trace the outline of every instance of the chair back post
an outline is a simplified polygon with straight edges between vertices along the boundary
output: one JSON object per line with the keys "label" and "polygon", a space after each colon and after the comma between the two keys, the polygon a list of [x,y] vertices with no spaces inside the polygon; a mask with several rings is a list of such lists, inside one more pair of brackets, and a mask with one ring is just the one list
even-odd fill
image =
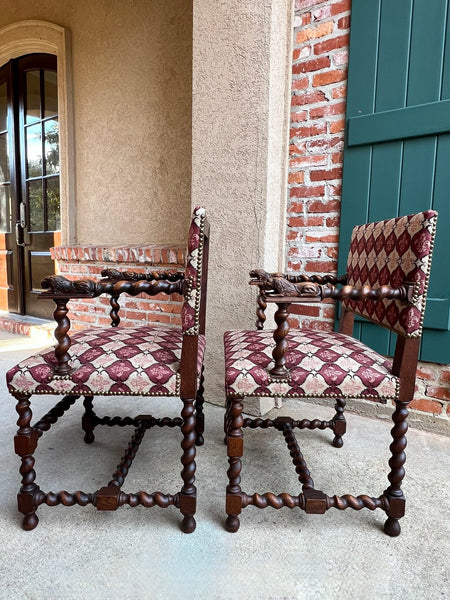
{"label": "chair back post", "polygon": [[410,402],[413,398],[415,387],[415,382],[419,351],[420,347],[421,337],[409,338],[402,335],[398,335],[395,350],[392,367],[392,373],[400,378],[399,402]]}
{"label": "chair back post", "polygon": [[341,316],[339,320],[339,324],[338,329],[339,333],[342,333],[346,335],[353,336],[354,324],[354,313],[348,310],[341,306]]}
{"label": "chair back post", "polygon": [[184,300],[182,312],[182,321],[183,337],[180,370],[181,386],[180,393],[181,399],[194,399],[197,393],[199,381],[198,365],[199,335],[205,334],[206,311],[207,276],[209,253],[209,224],[206,218],[205,211],[201,206],[194,209],[189,235],[186,263]]}
{"label": "chair back post", "polygon": [[198,335],[183,335],[182,349],[179,374],[181,379],[180,396],[183,399],[193,399],[196,397],[198,386],[197,367],[198,345]]}
{"label": "chair back post", "polygon": [[203,260],[202,269],[201,294],[199,317],[199,333],[204,336],[206,332],[206,314],[208,273],[210,226],[208,220],[205,218],[204,235]]}

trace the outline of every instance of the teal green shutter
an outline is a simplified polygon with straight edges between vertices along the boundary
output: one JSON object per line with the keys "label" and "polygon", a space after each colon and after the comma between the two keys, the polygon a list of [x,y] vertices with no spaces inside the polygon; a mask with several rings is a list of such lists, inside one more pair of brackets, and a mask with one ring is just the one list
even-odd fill
{"label": "teal green shutter", "polygon": [[[421,360],[450,364],[450,60],[450,21],[449,0],[353,0],[352,6],[347,107],[347,123],[344,162],[338,274],[345,273],[350,236],[353,225],[419,212],[432,207],[439,212],[438,225],[421,352]],[[395,336],[363,320],[357,320],[354,334],[384,354],[393,354]]]}

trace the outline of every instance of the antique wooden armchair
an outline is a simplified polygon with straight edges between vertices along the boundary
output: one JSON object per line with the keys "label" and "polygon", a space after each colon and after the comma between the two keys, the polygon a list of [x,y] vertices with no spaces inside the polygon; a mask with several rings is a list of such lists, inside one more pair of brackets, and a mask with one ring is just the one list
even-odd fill
{"label": "antique wooden armchair", "polygon": [[[183,513],[182,530],[188,534],[195,529],[196,494],[195,479],[195,445],[203,444],[203,357],[205,346],[205,313],[209,231],[204,208],[195,208],[189,232],[188,249],[185,272],[156,272],[144,275],[107,270],[101,274],[107,277],[96,282],[88,280],[72,281],[56,275],[44,279],[42,297],[53,299],[56,305],[54,314],[57,324],[55,335],[58,343],[54,349],[45,350],[21,362],[7,373],[7,382],[10,393],[16,398],[19,428],[15,437],[15,451],[21,458],[22,483],[18,496],[19,511],[24,514],[23,529],[31,530],[38,524],[37,509],[41,504],[70,506],[91,504],[100,510],[114,510],[123,505],[152,507],[156,505],[164,508],[173,505]],[[94,428],[98,425],[135,426],[134,434],[111,480],[103,487],[92,493],[63,491],[56,493],[42,491],[36,482],[34,453],[39,439],[80,397],[84,397],[85,410],[82,421],[86,444],[94,441]],[[138,492],[125,494],[121,488],[146,430],[155,426],[181,427],[182,488],[174,494]],[[161,325],[147,325],[144,321],[140,327],[119,327],[119,296],[124,293],[134,296],[142,293],[151,295],[183,293],[182,328],[176,329]],[[100,417],[93,411],[93,399],[97,396],[111,396],[111,401],[126,396],[176,396],[182,400],[181,417],[155,418],[148,414],[133,417]],[[67,316],[69,300],[95,297],[104,294],[110,295],[112,328],[88,328],[69,337],[70,322]],[[34,394],[52,394],[65,396],[45,416],[33,424],[30,400]]]}
{"label": "antique wooden armchair", "polygon": [[[413,398],[417,360],[420,343],[437,216],[436,212],[430,210],[419,214],[356,227],[353,231],[345,276],[293,276],[256,270],[251,272],[251,284],[259,287],[256,331],[230,331],[225,334],[226,385],[227,404],[225,418],[225,431],[229,464],[226,506],[228,531],[235,532],[240,527],[239,515],[244,507],[253,505],[259,508],[299,507],[307,513],[325,513],[329,508],[382,509],[388,515],[383,529],[390,536],[400,535],[399,519],[404,515],[405,500],[401,487],[404,474],[408,405]],[[387,489],[377,497],[366,495],[328,495],[316,488],[293,431],[295,429],[330,429],[334,432],[333,446],[340,448],[343,443],[342,437],[346,430],[344,411],[346,399],[362,398],[384,403],[388,400],[394,401],[392,437]],[[243,450],[243,432],[244,428],[273,428],[283,433],[302,488],[300,495],[264,493],[246,494],[240,487]],[[335,399],[335,414],[331,420],[294,420],[288,417],[269,419],[242,418],[243,400],[250,396],[258,396]],[[288,308],[293,303],[316,302],[328,298],[342,301],[339,332],[328,332],[305,329],[289,330]],[[352,336],[355,313],[398,334],[393,361],[385,358]],[[263,330],[267,302],[277,304],[275,316],[276,330]]]}

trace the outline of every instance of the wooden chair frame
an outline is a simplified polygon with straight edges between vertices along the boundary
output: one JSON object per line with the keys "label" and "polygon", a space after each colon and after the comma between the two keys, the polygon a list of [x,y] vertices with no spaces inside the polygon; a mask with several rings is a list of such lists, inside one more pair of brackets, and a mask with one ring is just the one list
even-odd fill
{"label": "wooden chair frame", "polygon": [[[244,418],[242,414],[246,395],[228,393],[224,421],[225,439],[229,464],[226,497],[226,530],[236,532],[240,525],[239,516],[244,508],[251,505],[261,508],[298,507],[307,513],[322,514],[332,507],[342,511],[348,508],[374,510],[380,507],[388,515],[384,525],[384,532],[390,536],[398,536],[401,530],[399,520],[405,514],[405,499],[401,487],[404,475],[408,406],[414,395],[416,370],[421,338],[421,329],[418,336],[412,337],[398,333],[391,374],[399,378],[399,387],[392,419],[388,487],[377,498],[366,495],[328,495],[316,488],[294,433],[294,429],[331,429],[334,434],[333,445],[338,448],[342,447],[346,426],[344,411],[346,404],[345,398],[336,398],[335,413],[331,420],[310,419],[296,420],[289,417],[279,417],[274,419]],[[272,367],[266,369],[272,381],[289,382],[289,370],[286,366],[286,355],[288,351],[289,309],[291,305],[332,299],[338,301],[350,300],[355,301],[393,299],[406,306],[412,304],[416,290],[416,283],[404,282],[400,287],[382,286],[376,289],[366,285],[359,288],[353,285],[347,285],[347,275],[336,277],[329,275],[292,275],[254,270],[250,272],[250,284],[258,287],[256,329],[262,331],[266,319],[265,310],[270,302],[276,304],[273,357]],[[243,447],[243,430],[245,428],[272,428],[281,432],[285,440],[302,489],[299,495],[264,493],[246,494],[241,488],[241,478]],[[338,331],[353,337],[354,313],[343,306]]]}
{"label": "wooden chair frame", "polygon": [[[32,424],[32,412],[30,406],[30,394],[10,390],[17,401],[18,429],[15,439],[15,451],[21,458],[20,473],[22,477],[21,486],[18,496],[18,507],[23,516],[23,528],[29,530],[34,529],[38,523],[36,511],[41,504],[71,506],[75,504],[82,506],[91,504],[99,510],[114,510],[123,505],[167,508],[172,505],[179,509],[183,516],[181,528],[186,534],[194,531],[196,524],[194,516],[196,511],[195,460],[196,451],[195,446],[203,444],[204,421],[203,407],[204,381],[202,368],[200,380],[197,375],[199,344],[199,335],[205,335],[207,278],[209,245],[209,226],[205,218],[203,222],[201,300],[198,305],[197,328],[183,334],[180,367],[180,397],[182,404],[180,418],[156,418],[148,414],[131,417],[97,416],[93,409],[93,396],[85,395],[83,402],[85,410],[82,420],[85,443],[94,442],[94,430],[98,425],[115,426],[134,426],[134,433],[111,479],[101,488],[91,493],[79,491],[71,493],[64,491],[56,493],[42,491],[35,481],[36,477],[34,453],[39,440],[78,399],[80,395],[67,395],[36,423]],[[56,307],[53,315],[57,324],[55,331],[56,339],[54,377],[66,378],[72,372],[70,352],[71,340],[69,336],[70,323],[67,304],[72,299],[94,298],[102,294],[110,295],[110,314],[112,327],[119,327],[119,297],[124,293],[134,296],[143,293],[152,296],[159,294],[188,294],[190,283],[182,272],[158,271],[144,275],[107,269],[102,272],[104,278],[97,282],[89,280],[70,281],[62,276],[47,277],[42,282],[42,287],[47,290],[39,297],[54,300]],[[121,488],[145,434],[152,427],[180,427],[182,435],[181,477],[183,484],[179,492],[172,495],[155,492],[124,493]]]}

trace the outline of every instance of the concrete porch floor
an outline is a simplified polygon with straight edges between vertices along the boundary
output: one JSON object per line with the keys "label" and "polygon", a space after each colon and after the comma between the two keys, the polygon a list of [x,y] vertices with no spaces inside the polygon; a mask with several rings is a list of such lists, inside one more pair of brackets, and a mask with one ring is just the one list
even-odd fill
{"label": "concrete porch floor", "polygon": [[[36,350],[26,337],[0,332],[0,442],[2,461],[0,496],[0,526],[2,545],[0,560],[0,598],[9,600],[26,598],[41,599],[205,599],[281,600],[350,598],[437,599],[450,598],[450,438],[412,429],[408,433],[405,491],[407,506],[400,537],[391,539],[382,532],[384,512],[330,510],[324,515],[306,515],[302,510],[245,508],[241,516],[241,529],[233,535],[224,530],[224,499],[227,463],[222,431],[223,409],[207,403],[205,443],[197,452],[198,511],[196,532],[187,536],[179,530],[180,514],[175,508],[124,508],[112,513],[98,512],[92,507],[39,507],[40,525],[32,532],[22,531],[15,498],[19,487],[19,458],[13,453],[13,439],[16,429],[15,401],[6,390],[4,374],[7,369]],[[331,495],[344,493],[378,495],[386,486],[390,422],[347,413],[348,429],[342,449],[331,447],[331,431],[302,431],[296,435],[317,487]],[[80,423],[82,405],[80,401],[41,439],[36,455],[37,482],[44,490],[93,491],[106,484],[131,436],[129,428],[97,428],[94,445],[83,444]],[[268,491],[298,493],[298,483],[283,437],[275,432],[246,430],[242,489],[248,493]],[[171,494],[179,489],[180,430],[149,430],[123,487],[125,491],[158,490]],[[174,399],[156,399],[110,398],[96,402],[97,414],[177,414],[179,407]],[[333,408],[292,402],[273,414],[290,414],[296,418],[331,418]],[[31,401],[37,419],[55,404],[55,398],[37,396]]]}

